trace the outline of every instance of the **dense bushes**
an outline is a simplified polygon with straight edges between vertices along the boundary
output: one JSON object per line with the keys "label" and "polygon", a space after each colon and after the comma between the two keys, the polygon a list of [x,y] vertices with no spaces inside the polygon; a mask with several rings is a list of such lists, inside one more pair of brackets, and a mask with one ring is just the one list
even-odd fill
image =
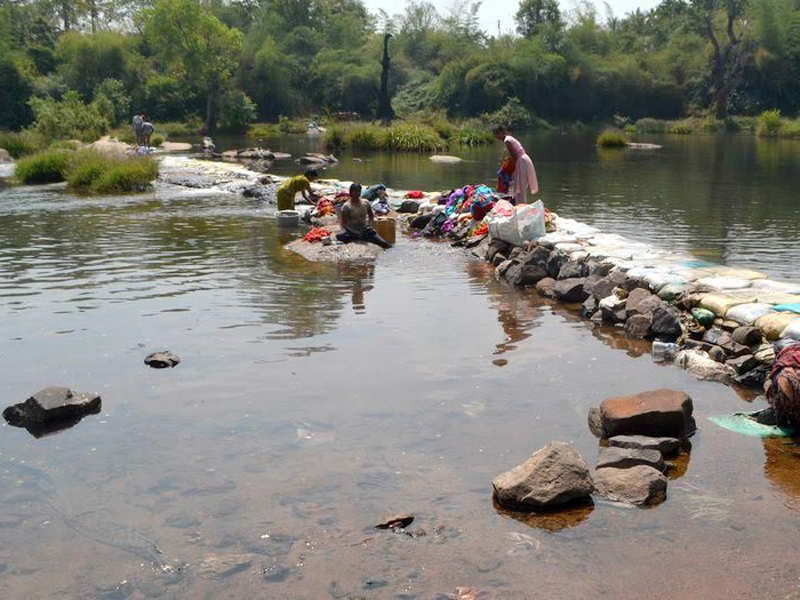
{"label": "dense bushes", "polygon": [[66,181],[71,188],[88,193],[121,193],[141,191],[147,188],[158,175],[158,163],[150,157],[112,157],[93,150],[83,150],[75,152],[59,149],[51,149],[20,159],[17,164],[16,177],[26,184]]}
{"label": "dense bushes", "polygon": [[326,132],[324,140],[326,147],[332,150],[347,148],[362,150],[382,150],[402,152],[432,152],[459,145],[477,145],[490,143],[493,137],[482,124],[477,122],[468,122],[458,125],[451,124],[440,118],[433,117],[427,122],[418,121],[398,122],[388,127],[362,123],[340,124],[331,125]]}
{"label": "dense bushes", "polygon": [[31,154],[40,150],[45,146],[42,137],[30,131],[24,131],[22,132],[0,132],[0,148],[6,149],[13,158],[19,158],[23,156]]}
{"label": "dense bushes", "polygon": [[33,129],[45,138],[50,140],[65,139],[78,139],[82,141],[89,142],[96,140],[107,132],[109,128],[109,120],[102,106],[96,102],[85,104],[80,98],[76,90],[65,93],[63,100],[59,101],[53,99],[37,98],[31,98],[31,106],[35,115]]}
{"label": "dense bushes", "polygon": [[606,148],[617,148],[626,147],[628,140],[624,133],[618,130],[612,129],[607,129],[598,136],[597,143],[598,146]]}

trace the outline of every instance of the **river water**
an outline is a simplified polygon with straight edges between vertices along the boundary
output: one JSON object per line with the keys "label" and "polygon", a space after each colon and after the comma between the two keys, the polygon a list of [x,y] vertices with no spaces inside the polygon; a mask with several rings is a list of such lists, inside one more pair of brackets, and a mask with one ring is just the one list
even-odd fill
{"label": "river water", "polygon": [[[404,237],[371,268],[309,265],[281,248],[292,237],[275,229],[269,208],[244,197],[161,187],[148,194],[117,198],[78,198],[54,186],[0,189],[0,387],[6,405],[21,401],[46,384],[100,392],[104,410],[65,430],[40,438],[8,425],[0,429],[0,595],[4,598],[447,598],[463,585],[495,598],[782,598],[800,592],[796,555],[800,541],[798,451],[788,440],[761,441],[716,428],[706,417],[749,408],[751,396],[652,362],[647,343],[628,341],[612,330],[592,329],[574,312],[495,282],[488,266],[446,246]],[[561,136],[540,139],[535,156],[545,197],[556,210],[615,231],[788,277],[797,266],[796,146],[763,151],[748,138],[669,139],[661,154],[624,153],[608,158],[590,147],[569,153]],[[534,518],[504,513],[492,506],[490,480],[552,439],[571,441],[591,464],[598,445],[586,426],[586,411],[606,397],[660,387],[683,389],[692,395],[699,428],[690,455],[679,461],[664,504],[644,511],[603,503],[564,515]],[[416,157],[373,156],[361,163],[344,158],[329,175],[423,189],[478,178],[498,152],[484,148],[448,172]],[[371,528],[382,516],[396,512],[414,512],[413,537]],[[183,359],[176,369],[150,370],[142,362],[146,353],[169,348]]]}

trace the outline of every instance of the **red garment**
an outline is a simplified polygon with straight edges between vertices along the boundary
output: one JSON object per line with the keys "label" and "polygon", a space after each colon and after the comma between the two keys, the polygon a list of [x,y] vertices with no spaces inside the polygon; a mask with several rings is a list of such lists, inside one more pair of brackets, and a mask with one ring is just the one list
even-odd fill
{"label": "red garment", "polygon": [[303,237],[303,241],[312,243],[320,241],[330,237],[330,233],[327,229],[319,227],[314,227]]}
{"label": "red garment", "polygon": [[791,368],[800,369],[800,342],[786,347],[779,353],[771,370],[769,377],[771,378],[779,374],[780,370],[784,368]]}
{"label": "red garment", "polygon": [[423,192],[418,190],[413,190],[415,191],[410,191],[405,194],[405,198],[412,199],[421,199],[425,196]]}
{"label": "red garment", "polygon": [[477,221],[482,221],[486,215],[491,211],[494,206],[494,202],[491,202],[486,205],[474,204],[471,211],[474,219]]}
{"label": "red garment", "polygon": [[[773,407],[780,418],[788,421],[796,426],[800,425],[800,343],[796,343],[783,349],[779,354],[769,374],[769,380],[770,384],[767,390],[767,399],[769,403]],[[784,381],[788,390],[782,390],[779,383],[780,379]]]}
{"label": "red garment", "polygon": [[333,202],[326,198],[322,198],[317,202],[316,209],[317,216],[324,216],[328,215],[335,214],[335,210]]}

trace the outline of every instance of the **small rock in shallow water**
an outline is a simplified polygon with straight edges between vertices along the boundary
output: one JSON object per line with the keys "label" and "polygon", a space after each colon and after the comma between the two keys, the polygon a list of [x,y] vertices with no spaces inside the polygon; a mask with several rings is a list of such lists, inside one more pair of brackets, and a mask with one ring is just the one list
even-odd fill
{"label": "small rock in shallow water", "polygon": [[596,469],[593,475],[596,493],[612,501],[628,503],[635,505],[647,505],[658,504],[666,498],[667,480],[663,474],[652,466],[639,465],[624,469],[609,467]]}
{"label": "small rock in shallow water", "polygon": [[414,515],[410,514],[398,514],[385,518],[375,525],[375,528],[382,529],[404,529],[414,521]]}
{"label": "small rock in shallow water", "polygon": [[662,454],[659,450],[653,449],[623,448],[617,447],[600,447],[597,468],[611,467],[620,468],[629,468],[638,465],[646,465],[657,469],[663,472],[665,466]]}
{"label": "small rock in shallow water", "polygon": [[633,395],[608,398],[601,403],[600,407],[603,429],[608,437],[621,434],[685,437],[694,431],[695,423],[692,415],[693,407],[691,398],[684,392],[674,390],[662,389]]}
{"label": "small rock in shallow water", "polygon": [[497,501],[502,505],[535,509],[548,508],[563,505],[575,500],[587,499],[592,489],[592,482],[587,465],[584,460],[571,444],[561,442],[552,442],[536,452],[525,462],[496,477],[492,483]]}
{"label": "small rock in shallow water", "polygon": [[180,358],[176,355],[168,351],[161,352],[156,352],[149,355],[144,359],[144,363],[148,366],[159,369],[164,368],[170,368],[175,366],[180,363]]}
{"label": "small rock in shallow water", "polygon": [[583,287],[584,282],[584,278],[571,278],[557,281],[553,286],[553,291],[556,297],[565,302],[583,302],[586,298],[586,294]]}

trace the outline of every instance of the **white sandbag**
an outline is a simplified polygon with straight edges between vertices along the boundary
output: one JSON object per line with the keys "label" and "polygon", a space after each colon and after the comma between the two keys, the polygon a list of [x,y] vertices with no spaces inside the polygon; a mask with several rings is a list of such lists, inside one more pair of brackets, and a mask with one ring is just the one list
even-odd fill
{"label": "white sandbag", "polygon": [[701,278],[696,282],[700,285],[706,285],[713,288],[721,290],[727,290],[742,289],[750,287],[753,283],[749,280],[740,278],[719,276],[717,277],[711,277]]}
{"label": "white sandbag", "polygon": [[545,236],[544,206],[541,201],[530,204],[515,206],[506,201],[502,200],[497,203],[487,216],[489,234],[494,239],[499,239],[518,246],[527,241],[532,241]]}
{"label": "white sandbag", "polygon": [[673,273],[659,270],[655,270],[645,276],[644,279],[651,289],[655,291],[659,290],[667,284],[684,284],[688,283],[685,279]]}
{"label": "white sandbag", "polygon": [[761,290],[761,289],[778,293],[795,294],[800,294],[800,283],[777,281],[766,279],[752,281],[752,287]]}
{"label": "white sandbag", "polygon": [[558,243],[576,243],[577,239],[576,237],[560,231],[547,233],[538,239],[538,244],[552,249]]}
{"label": "white sandbag", "polygon": [[773,311],[772,306],[767,304],[757,303],[747,303],[731,307],[725,314],[725,319],[737,322],[741,325],[753,325],[757,319]]}
{"label": "white sandbag", "polygon": [[545,215],[545,210],[542,201],[539,200],[533,203],[517,206],[515,213],[519,238],[521,242],[531,241],[536,240],[546,234]]}
{"label": "white sandbag", "polygon": [[715,361],[706,354],[696,350],[689,349],[679,352],[675,359],[675,363],[682,368],[687,370],[700,380],[716,381],[724,383],[729,383],[736,374],[733,368],[727,365]]}
{"label": "white sandbag", "polygon": [[567,253],[574,253],[579,252],[583,250],[583,246],[577,243],[562,242],[555,245],[555,249]]}
{"label": "white sandbag", "polygon": [[787,326],[783,331],[780,338],[789,338],[797,340],[800,340],[800,318]]}

